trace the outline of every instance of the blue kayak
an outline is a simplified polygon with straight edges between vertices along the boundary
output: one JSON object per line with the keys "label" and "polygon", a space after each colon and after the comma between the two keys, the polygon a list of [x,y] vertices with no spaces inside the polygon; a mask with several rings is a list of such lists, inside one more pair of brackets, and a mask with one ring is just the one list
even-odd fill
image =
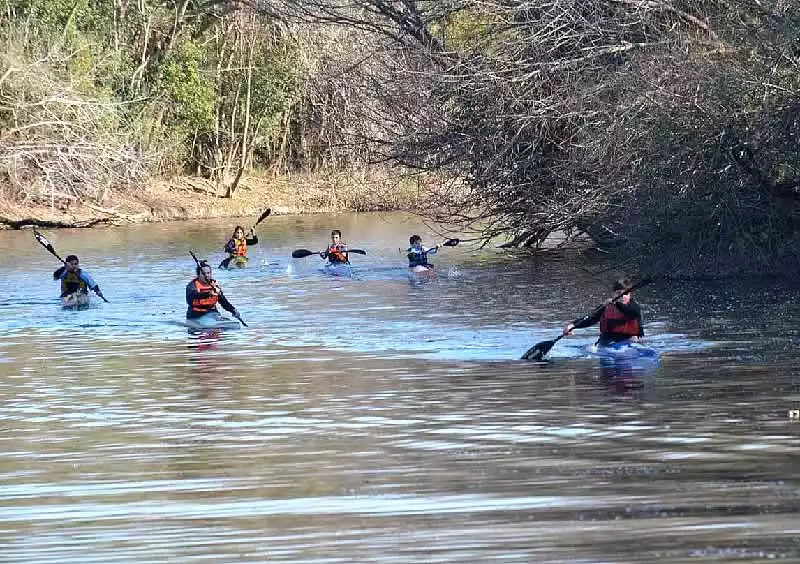
{"label": "blue kayak", "polygon": [[587,346],[585,351],[592,356],[610,360],[630,360],[639,359],[658,360],[660,354],[656,350],[634,341],[621,341],[604,346],[599,346],[595,344]]}
{"label": "blue kayak", "polygon": [[200,330],[209,329],[239,329],[241,326],[239,321],[234,319],[228,318],[217,312],[210,312],[196,318],[187,318],[185,321],[186,326],[192,329]]}
{"label": "blue kayak", "polygon": [[326,263],[323,267],[323,272],[329,276],[344,277],[352,277],[353,273],[352,266],[348,263]]}

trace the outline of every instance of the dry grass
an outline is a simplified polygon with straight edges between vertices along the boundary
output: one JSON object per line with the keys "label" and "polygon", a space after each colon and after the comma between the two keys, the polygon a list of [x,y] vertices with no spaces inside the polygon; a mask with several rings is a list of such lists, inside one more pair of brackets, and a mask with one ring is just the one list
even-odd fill
{"label": "dry grass", "polygon": [[422,188],[416,184],[386,172],[372,172],[354,173],[274,176],[263,173],[243,178],[234,198],[224,198],[225,188],[203,178],[183,177],[156,180],[137,192],[118,192],[107,198],[103,207],[74,200],[56,200],[52,206],[18,201],[0,189],[0,227],[20,227],[20,221],[27,224],[46,223],[61,225],[89,226],[99,223],[115,224],[225,217],[236,217],[256,214],[268,206],[277,214],[299,214],[350,211],[381,211],[413,209],[418,202]]}

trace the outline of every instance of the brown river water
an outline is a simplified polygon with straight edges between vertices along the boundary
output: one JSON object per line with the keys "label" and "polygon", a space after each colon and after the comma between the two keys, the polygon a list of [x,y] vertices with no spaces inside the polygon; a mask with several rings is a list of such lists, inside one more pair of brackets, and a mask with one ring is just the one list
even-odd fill
{"label": "brown river water", "polygon": [[[575,260],[531,259],[463,244],[433,256],[440,276],[423,284],[407,278],[402,249],[415,231],[430,245],[441,239],[412,217],[396,214],[273,216],[260,225],[249,269],[213,273],[250,328],[191,335],[184,326],[184,290],[195,269],[188,249],[216,264],[234,223],[215,221],[83,230],[44,231],[62,257],[75,252],[110,300],[83,311],[62,311],[51,274],[59,263],[26,232],[0,232],[0,332],[0,563],[150,563],[287,562],[308,563],[751,562],[773,560],[800,562],[800,422],[790,417],[800,406],[800,355],[797,351],[800,285],[793,281],[656,282],[636,293],[645,313],[647,345],[659,353],[657,361],[607,363],[586,353],[598,329],[584,329],[556,344],[545,363],[517,360],[531,344],[557,336],[563,323],[589,312],[608,295],[606,274],[591,274]],[[317,256],[292,260],[293,248],[323,249],[332,228],[342,228],[346,242],[368,253],[353,257],[353,277],[326,276]]]}

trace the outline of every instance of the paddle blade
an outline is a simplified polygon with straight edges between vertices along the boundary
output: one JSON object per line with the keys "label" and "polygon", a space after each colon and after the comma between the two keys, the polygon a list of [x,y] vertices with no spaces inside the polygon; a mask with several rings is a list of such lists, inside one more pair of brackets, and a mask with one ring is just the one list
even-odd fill
{"label": "paddle blade", "polygon": [[449,239],[445,241],[442,245],[443,246],[449,247],[453,247],[458,245],[460,241],[458,238],[452,238],[454,239]]}
{"label": "paddle blade", "polygon": [[53,246],[49,241],[42,233],[35,229],[34,228],[33,232],[36,239],[42,246],[62,262],[64,262],[55,250]]}
{"label": "paddle blade", "polygon": [[253,227],[254,228],[271,214],[271,208],[267,208],[259,217],[255,223]]}
{"label": "paddle blade", "polygon": [[234,314],[234,317],[245,327],[249,327],[247,323],[243,320],[241,316],[237,314]]}
{"label": "paddle blade", "polygon": [[313,252],[306,249],[298,249],[292,252],[292,258],[304,258],[318,253]]}
{"label": "paddle blade", "polygon": [[536,344],[523,354],[521,358],[523,360],[527,360],[540,361],[552,348],[557,340],[550,340],[548,341],[544,341]]}

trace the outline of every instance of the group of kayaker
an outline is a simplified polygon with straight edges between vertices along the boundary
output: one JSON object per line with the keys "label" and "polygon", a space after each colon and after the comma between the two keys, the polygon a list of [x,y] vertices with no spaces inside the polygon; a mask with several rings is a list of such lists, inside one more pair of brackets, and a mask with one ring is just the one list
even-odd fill
{"label": "group of kayaker", "polygon": [[[588,327],[599,323],[601,336],[598,345],[603,346],[623,341],[636,340],[644,336],[640,305],[632,298],[632,291],[624,291],[631,288],[631,279],[621,278],[613,283],[613,290],[620,293],[590,315],[566,324],[563,330],[563,336],[571,334],[573,330]],[[211,266],[205,261],[199,261],[196,270],[196,277],[186,285],[187,319],[196,319],[210,313],[218,313],[217,304],[240,320],[239,312],[227,299],[219,285],[213,278]],[[88,297],[89,289],[105,300],[99,286],[89,274],[81,269],[77,255],[68,255],[62,266],[53,273],[53,278],[61,282],[61,296],[65,301],[79,299],[83,296]],[[234,261],[247,261],[247,247],[259,243],[253,227],[246,235],[243,226],[236,226],[230,239],[223,249],[229,256],[221,262],[220,267],[227,268]],[[422,238],[418,235],[412,235],[409,240],[410,247],[406,250],[410,268],[434,269],[433,265],[428,261],[428,255],[436,253],[443,245],[424,248]],[[348,247],[342,239],[342,232],[336,229],[331,232],[331,243],[318,255],[332,264],[349,264]]]}
{"label": "group of kayaker", "polygon": [[[606,346],[613,343],[629,340],[635,341],[644,336],[640,305],[632,298],[632,292],[625,292],[615,299],[608,299],[605,304],[591,315],[576,320],[565,325],[563,335],[570,335],[573,330],[592,326],[599,323],[601,335],[597,346]],[[203,261],[197,268],[197,277],[188,284],[186,290],[186,298],[188,306],[187,318],[196,318],[208,313],[217,312],[216,303],[238,318],[238,312],[225,297],[216,281],[211,278],[211,268]],[[418,235],[412,235],[409,240],[410,246],[407,250],[409,269],[420,267],[432,270],[435,266],[428,261],[428,255],[436,253],[443,245],[424,248],[422,238]],[[348,249],[342,238],[342,232],[336,229],[331,232],[331,243],[318,255],[332,264],[349,264]],[[231,239],[224,249],[232,255],[227,260],[240,256],[246,256],[247,245],[257,244],[257,238],[252,230],[247,239],[241,226],[237,226]],[[632,286],[630,278],[621,278],[613,282],[612,290],[619,293]]]}

